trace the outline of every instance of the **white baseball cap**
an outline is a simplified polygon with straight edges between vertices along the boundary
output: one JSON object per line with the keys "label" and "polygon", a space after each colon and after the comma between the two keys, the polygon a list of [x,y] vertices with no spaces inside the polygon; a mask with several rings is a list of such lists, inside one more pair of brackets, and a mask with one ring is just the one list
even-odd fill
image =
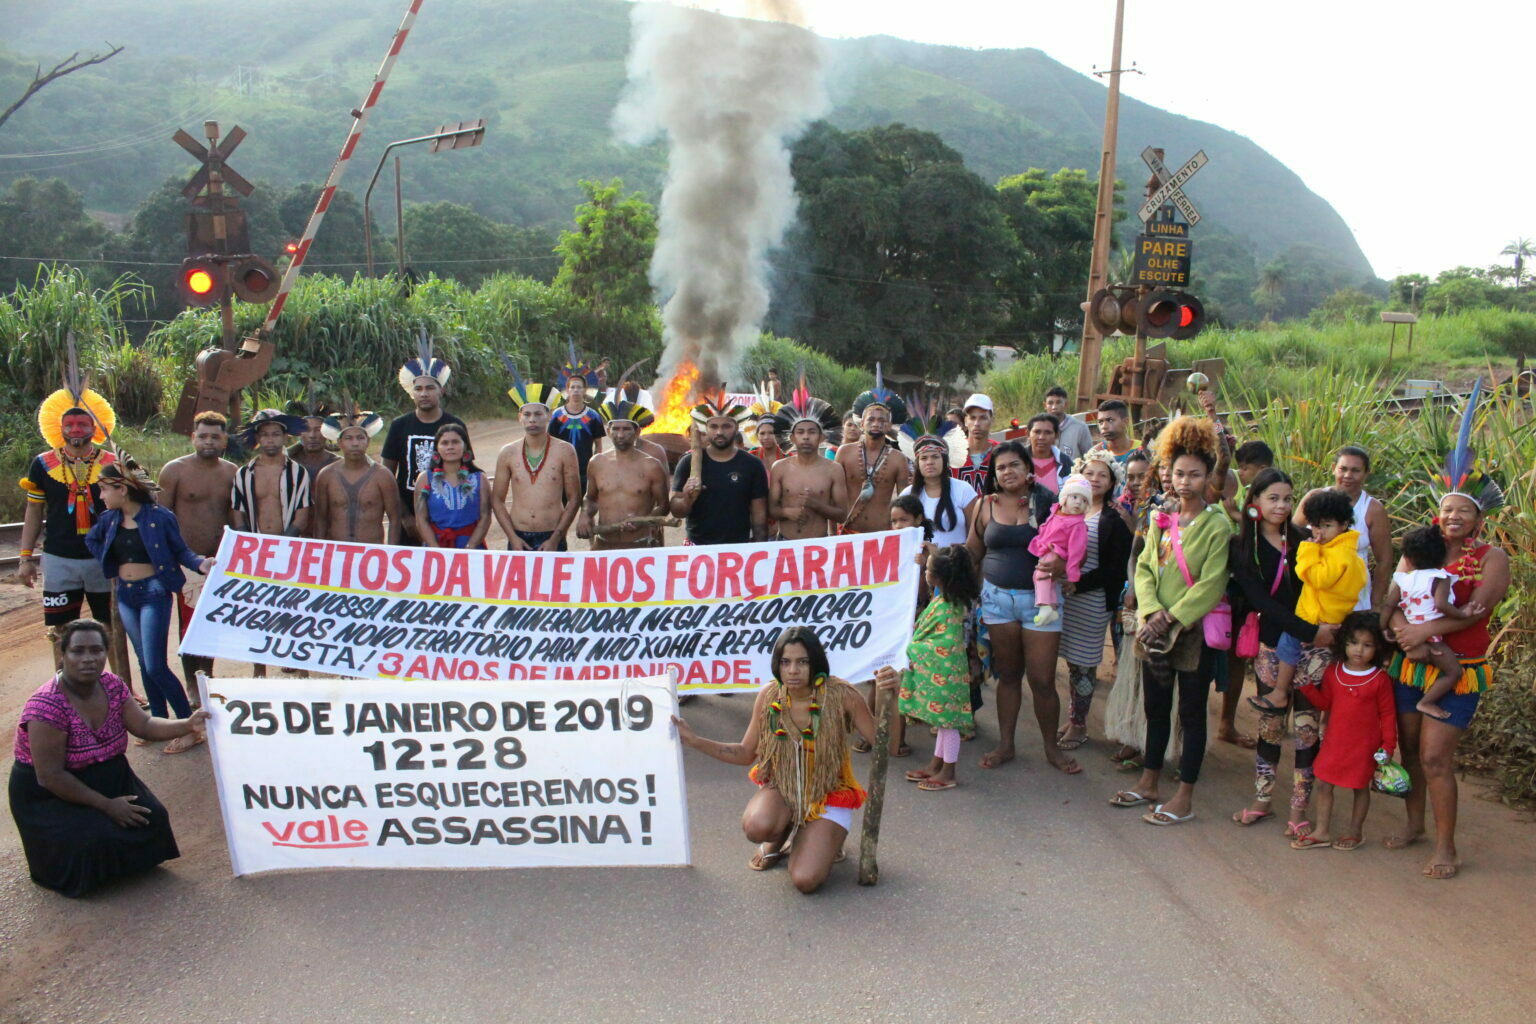
{"label": "white baseball cap", "polygon": [[992,401],[987,395],[980,393],[975,393],[966,399],[962,407],[963,409],[967,410],[974,407],[983,409],[989,413],[994,412],[994,406]]}

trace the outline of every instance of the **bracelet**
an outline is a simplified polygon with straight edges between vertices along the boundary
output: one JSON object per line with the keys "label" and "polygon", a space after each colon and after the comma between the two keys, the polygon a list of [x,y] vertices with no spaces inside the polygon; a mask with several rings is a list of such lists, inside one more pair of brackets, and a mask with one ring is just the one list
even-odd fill
{"label": "bracelet", "polygon": [[33,550],[29,549],[24,549],[19,552],[19,558],[24,559],[33,559]]}

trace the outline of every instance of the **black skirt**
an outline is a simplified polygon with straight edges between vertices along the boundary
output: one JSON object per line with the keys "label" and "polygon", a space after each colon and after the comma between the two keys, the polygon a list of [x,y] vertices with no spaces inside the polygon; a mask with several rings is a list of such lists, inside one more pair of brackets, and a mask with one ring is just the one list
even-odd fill
{"label": "black skirt", "polygon": [[9,801],[34,883],[75,898],[114,878],[141,872],[180,856],[165,808],[133,772],[125,755],[121,755],[71,772],[82,783],[107,798],[135,795],[137,805],[150,812],[147,824],[135,827],[119,827],[102,811],[63,800],[39,784],[33,766],[15,761],[9,783]]}

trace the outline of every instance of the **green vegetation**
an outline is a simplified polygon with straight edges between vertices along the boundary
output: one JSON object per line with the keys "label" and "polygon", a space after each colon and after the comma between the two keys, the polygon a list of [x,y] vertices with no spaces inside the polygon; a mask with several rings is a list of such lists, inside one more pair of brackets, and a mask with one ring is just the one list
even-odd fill
{"label": "green vegetation", "polygon": [[[81,25],[128,48],[106,65],[81,71],[38,95],[6,125],[0,155],[55,154],[5,162],[17,174],[58,175],[84,195],[86,208],[131,215],[154,184],[191,175],[191,159],[167,139],[176,125],[194,133],[210,111],[226,129],[238,123],[251,133],[231,162],[247,178],[281,192],[321,178],[345,135],[346,113],[362,98],[397,13],[369,0],[338,0],[324,5],[274,0],[262,8],[261,32],[187,33],[207,12],[191,0],[58,0],[12,7],[0,56],[0,96],[18,93],[43,55],[79,49]],[[613,0],[437,0],[423,12],[370,124],[347,184],[360,193],[385,143],[429,132],[445,121],[486,116],[490,130],[478,149],[430,155],[423,146],[402,150],[405,202],[446,201],[470,208],[496,222],[552,232],[567,226],[570,209],[583,198],[578,181],[621,178],[655,202],[664,172],[663,146],[629,147],[614,142],[610,119],[624,82],[631,5]],[[1036,50],[970,50],[874,38],[826,43],[838,104],[827,120],[846,133],[897,123],[938,135],[988,186],[1036,168],[1097,174],[1104,86]],[[1139,149],[1162,145],[1173,164],[1204,148],[1212,160],[1187,190],[1206,217],[1197,235],[1197,264],[1224,269],[1207,277],[1209,292],[1230,322],[1259,318],[1251,300],[1259,266],[1279,260],[1287,267],[1276,316],[1298,315],[1337,288],[1372,283],[1370,267],[1338,214],[1281,164],[1245,137],[1127,99],[1122,108],[1117,177],[1130,184],[1146,180]],[[346,239],[327,223],[314,258],[323,263],[358,263],[360,215]],[[375,195],[374,216],[391,229],[388,168]],[[427,255],[413,242],[408,256],[424,273]],[[93,247],[44,254],[95,257]],[[286,230],[296,233],[285,204],[278,203]],[[1133,217],[1120,226],[1123,242],[1137,227]],[[526,272],[514,264],[481,269]]]}

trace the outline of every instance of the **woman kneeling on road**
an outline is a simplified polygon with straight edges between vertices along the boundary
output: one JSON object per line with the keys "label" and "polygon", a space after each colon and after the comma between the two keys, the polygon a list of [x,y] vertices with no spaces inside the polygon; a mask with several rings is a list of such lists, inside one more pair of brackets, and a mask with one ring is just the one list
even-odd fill
{"label": "woman kneeling on road", "polygon": [[9,783],[10,806],[34,882],[74,898],[112,878],[140,872],[180,855],[164,808],[133,772],[125,755],[128,734],[155,742],[202,732],[208,713],[199,709],[183,720],[152,719],[132,698],[122,679],[105,670],[107,645],[105,626],[88,619],[74,621],[61,629],[62,670],[31,696],[22,712],[15,739],[15,761]]}
{"label": "woman kneeling on road", "polygon": [[[875,740],[875,721],[864,700],[845,680],[830,676],[827,653],[812,629],[796,626],[787,628],[776,641],[770,663],[774,679],[759,692],[741,742],[729,744],[698,737],[683,719],[673,716],[681,743],[727,764],[752,765],[749,776],[760,788],[743,811],[742,830],[760,848],[748,864],[754,870],[767,870],[787,854],[792,882],[801,893],[813,893],[824,883],[834,862],[843,859],[843,842],[851,827],[853,811],[863,805],[866,793],[852,774],[848,723],[871,745]],[[878,689],[895,690],[901,675],[886,666],[875,674]]]}

